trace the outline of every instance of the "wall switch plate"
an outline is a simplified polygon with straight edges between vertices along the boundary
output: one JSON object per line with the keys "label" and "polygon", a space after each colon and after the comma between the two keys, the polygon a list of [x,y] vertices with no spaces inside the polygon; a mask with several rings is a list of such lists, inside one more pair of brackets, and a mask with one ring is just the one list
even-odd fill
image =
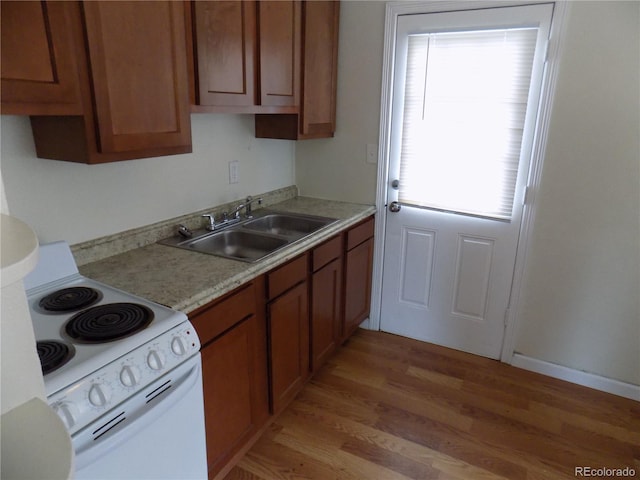
{"label": "wall switch plate", "polygon": [[239,162],[237,161],[230,161],[229,164],[229,184],[235,184],[239,182]]}
{"label": "wall switch plate", "polygon": [[366,147],[366,163],[371,164],[377,164],[378,149],[378,145],[376,144],[367,144]]}

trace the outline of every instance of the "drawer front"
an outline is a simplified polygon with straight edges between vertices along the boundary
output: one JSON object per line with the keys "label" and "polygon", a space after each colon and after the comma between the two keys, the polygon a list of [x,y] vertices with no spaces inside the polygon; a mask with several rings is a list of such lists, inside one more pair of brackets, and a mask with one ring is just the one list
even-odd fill
{"label": "drawer front", "polygon": [[218,303],[210,307],[198,312],[190,319],[194,326],[200,339],[201,344],[204,345],[214,339],[237,323],[255,313],[256,309],[256,301],[254,284],[252,283],[233,293]]}
{"label": "drawer front", "polygon": [[347,232],[347,250],[350,250],[356,246],[362,243],[368,239],[374,237],[374,218],[370,216],[370,218],[358,225],[354,227]]}
{"label": "drawer front", "polygon": [[284,292],[302,281],[306,280],[307,274],[307,254],[304,254],[282,266],[275,269],[267,274],[267,285],[268,299],[273,299]]}
{"label": "drawer front", "polygon": [[319,246],[314,249],[312,254],[313,262],[313,271],[315,272],[335,259],[341,257],[342,243],[342,236],[338,235]]}

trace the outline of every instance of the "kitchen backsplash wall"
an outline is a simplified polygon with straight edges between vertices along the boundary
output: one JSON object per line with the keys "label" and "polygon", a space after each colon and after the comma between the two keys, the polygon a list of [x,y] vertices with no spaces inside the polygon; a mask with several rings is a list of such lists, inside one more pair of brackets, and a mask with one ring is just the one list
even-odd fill
{"label": "kitchen backsplash wall", "polygon": [[[192,120],[193,153],[189,154],[143,159],[99,165],[87,165],[36,158],[29,117],[1,116],[1,166],[8,205],[13,215],[28,223],[36,232],[41,243],[64,239],[73,244],[135,228],[240,199],[246,196],[274,190],[295,184],[294,144],[290,141],[254,138],[254,117],[250,115],[193,115]],[[239,161],[239,183],[229,184],[229,161]]]}

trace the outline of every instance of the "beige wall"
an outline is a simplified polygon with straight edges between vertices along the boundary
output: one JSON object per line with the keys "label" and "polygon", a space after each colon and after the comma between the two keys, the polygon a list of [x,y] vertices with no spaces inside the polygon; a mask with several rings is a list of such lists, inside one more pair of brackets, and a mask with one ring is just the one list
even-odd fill
{"label": "beige wall", "polygon": [[[639,59],[640,2],[607,2],[573,2],[569,14],[565,49],[560,66],[559,84],[552,115],[551,131],[536,208],[535,227],[527,258],[516,350],[527,356],[631,383],[640,384],[640,244]],[[384,29],[384,5],[380,2],[342,2],[338,102],[338,131],[335,139],[301,142],[296,145],[297,183],[302,194],[367,203],[375,202],[376,167],[365,163],[365,143],[378,143],[378,133]]]}
{"label": "beige wall", "polygon": [[[63,239],[72,244],[152,223],[238,199],[250,194],[261,193],[294,184],[294,141],[255,139],[253,115],[194,115],[192,119],[193,153],[97,165],[87,165],[36,158],[31,129],[28,117],[1,116],[1,167],[9,206],[13,214],[33,227],[42,243]],[[228,182],[228,163],[231,159],[240,161],[240,182],[231,186]]]}
{"label": "beige wall", "polygon": [[366,144],[378,144],[382,58],[384,31],[385,1],[343,1],[341,5],[337,104],[337,130],[334,139],[310,140],[296,143],[296,181],[301,194],[316,197],[371,204],[375,203],[376,189],[377,165],[366,164]]}
{"label": "beige wall", "polygon": [[640,2],[580,2],[572,5],[551,123],[540,190],[537,194],[535,224],[524,279],[517,350],[525,355],[631,383],[640,384],[640,53]]}

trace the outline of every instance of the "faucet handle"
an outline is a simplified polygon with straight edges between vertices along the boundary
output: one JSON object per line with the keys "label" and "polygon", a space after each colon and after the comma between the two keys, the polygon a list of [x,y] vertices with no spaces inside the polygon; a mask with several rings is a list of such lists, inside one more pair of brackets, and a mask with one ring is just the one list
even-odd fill
{"label": "faucet handle", "polygon": [[201,217],[208,218],[209,222],[209,224],[206,228],[207,230],[212,231],[214,230],[216,225],[215,222],[215,218],[214,214],[205,214]]}
{"label": "faucet handle", "polygon": [[187,227],[183,224],[179,224],[178,227],[177,231],[179,235],[185,238],[191,238],[193,235],[192,231]]}
{"label": "faucet handle", "polygon": [[245,203],[245,217],[248,218],[253,218],[252,211],[252,203],[257,200],[258,204],[262,204],[262,197],[255,199],[251,196],[247,196]]}

